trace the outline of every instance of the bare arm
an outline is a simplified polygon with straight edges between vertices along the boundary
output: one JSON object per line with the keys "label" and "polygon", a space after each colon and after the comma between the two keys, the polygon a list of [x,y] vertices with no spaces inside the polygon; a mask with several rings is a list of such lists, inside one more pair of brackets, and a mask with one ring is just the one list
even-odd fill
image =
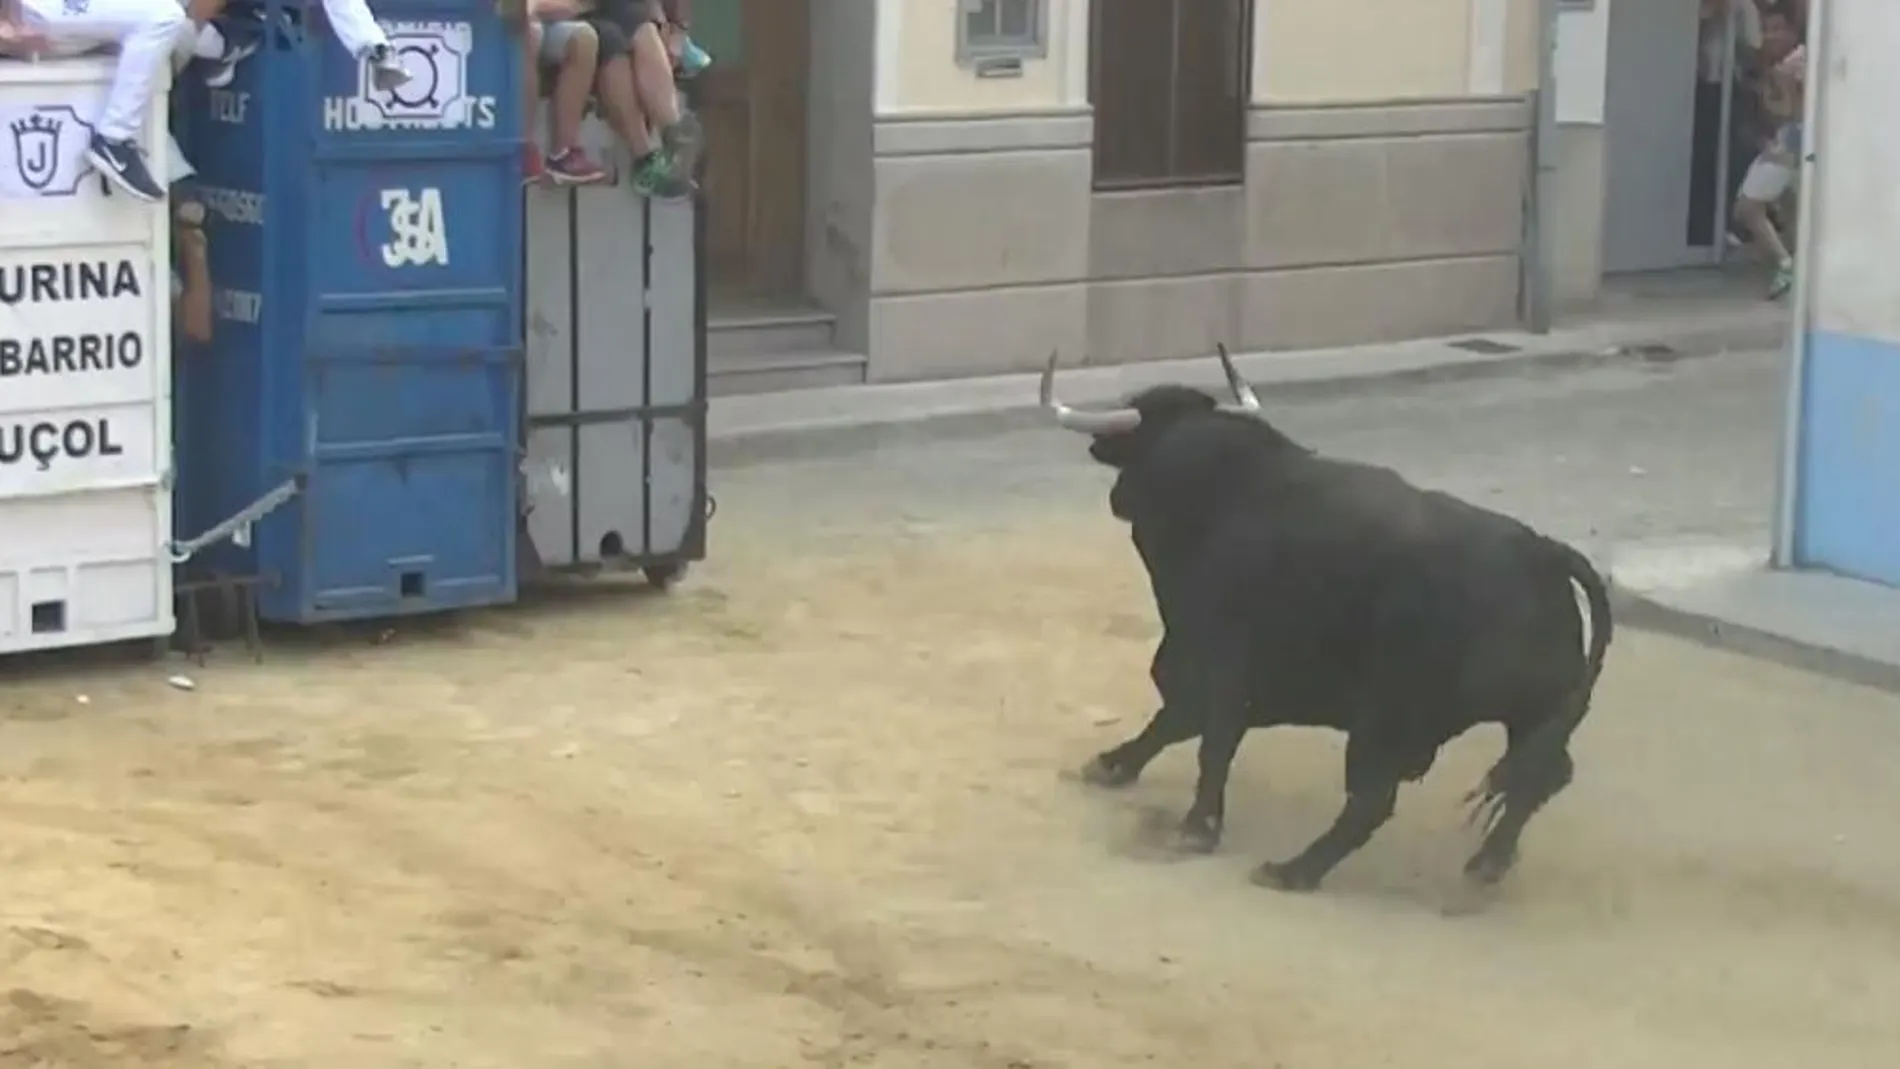
{"label": "bare arm", "polygon": [[209,343],[213,336],[212,289],[208,265],[208,248],[205,233],[196,227],[180,227],[177,233],[178,250],[183,289],[175,307],[180,329],[187,338],[197,343]]}

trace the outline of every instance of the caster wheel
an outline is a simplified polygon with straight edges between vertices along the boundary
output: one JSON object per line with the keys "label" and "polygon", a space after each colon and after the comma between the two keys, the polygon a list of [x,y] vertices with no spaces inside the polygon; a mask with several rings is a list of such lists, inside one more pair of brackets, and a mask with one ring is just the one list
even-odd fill
{"label": "caster wheel", "polygon": [[660,590],[665,591],[670,589],[686,577],[688,570],[686,563],[650,566],[643,569],[643,575],[651,585]]}

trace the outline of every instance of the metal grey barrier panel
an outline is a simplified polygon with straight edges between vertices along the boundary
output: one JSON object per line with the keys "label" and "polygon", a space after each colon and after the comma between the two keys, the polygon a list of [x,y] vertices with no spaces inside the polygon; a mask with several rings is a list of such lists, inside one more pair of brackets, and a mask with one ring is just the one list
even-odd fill
{"label": "metal grey barrier panel", "polygon": [[703,553],[705,414],[704,334],[696,209],[691,202],[646,201],[621,184],[572,189],[532,188],[526,192],[526,456],[523,464],[528,534],[544,566],[557,570],[622,559],[649,568],[698,559]]}

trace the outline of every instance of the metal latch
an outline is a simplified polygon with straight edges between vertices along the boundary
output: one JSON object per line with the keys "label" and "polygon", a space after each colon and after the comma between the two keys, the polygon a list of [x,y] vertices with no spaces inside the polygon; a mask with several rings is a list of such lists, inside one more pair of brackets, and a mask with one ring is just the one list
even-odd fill
{"label": "metal latch", "polygon": [[188,541],[171,543],[169,547],[172,564],[183,564],[211,545],[227,540],[240,547],[249,547],[253,525],[285,504],[302,491],[303,479],[299,476],[284,482],[236,513]]}

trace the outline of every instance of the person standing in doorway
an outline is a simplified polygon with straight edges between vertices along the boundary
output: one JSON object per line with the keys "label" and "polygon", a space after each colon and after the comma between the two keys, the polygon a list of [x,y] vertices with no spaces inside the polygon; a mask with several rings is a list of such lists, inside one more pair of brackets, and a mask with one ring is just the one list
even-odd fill
{"label": "person standing in doorway", "polygon": [[[1756,0],[1701,0],[1699,41],[1692,139],[1690,212],[1688,222],[1688,243],[1698,247],[1710,246],[1716,239],[1717,193],[1722,183],[1720,166],[1724,96],[1733,82],[1751,66],[1762,43],[1762,29]],[[1741,175],[1736,167],[1728,191],[1732,196]],[[1731,20],[1734,24],[1733,53],[1728,50]],[[1744,166],[1752,153],[1743,154],[1739,162]]]}
{"label": "person standing in doorway", "polygon": [[1805,46],[1800,43],[1792,10],[1778,5],[1767,10],[1764,17],[1765,51],[1780,57],[1762,78],[1762,106],[1775,123],[1775,132],[1746,171],[1736,200],[1735,219],[1745,228],[1756,249],[1776,266],[1767,292],[1771,300],[1786,294],[1794,282],[1794,258],[1773,213],[1789,194],[1798,178],[1803,147],[1802,123],[1805,94],[1806,62]]}

